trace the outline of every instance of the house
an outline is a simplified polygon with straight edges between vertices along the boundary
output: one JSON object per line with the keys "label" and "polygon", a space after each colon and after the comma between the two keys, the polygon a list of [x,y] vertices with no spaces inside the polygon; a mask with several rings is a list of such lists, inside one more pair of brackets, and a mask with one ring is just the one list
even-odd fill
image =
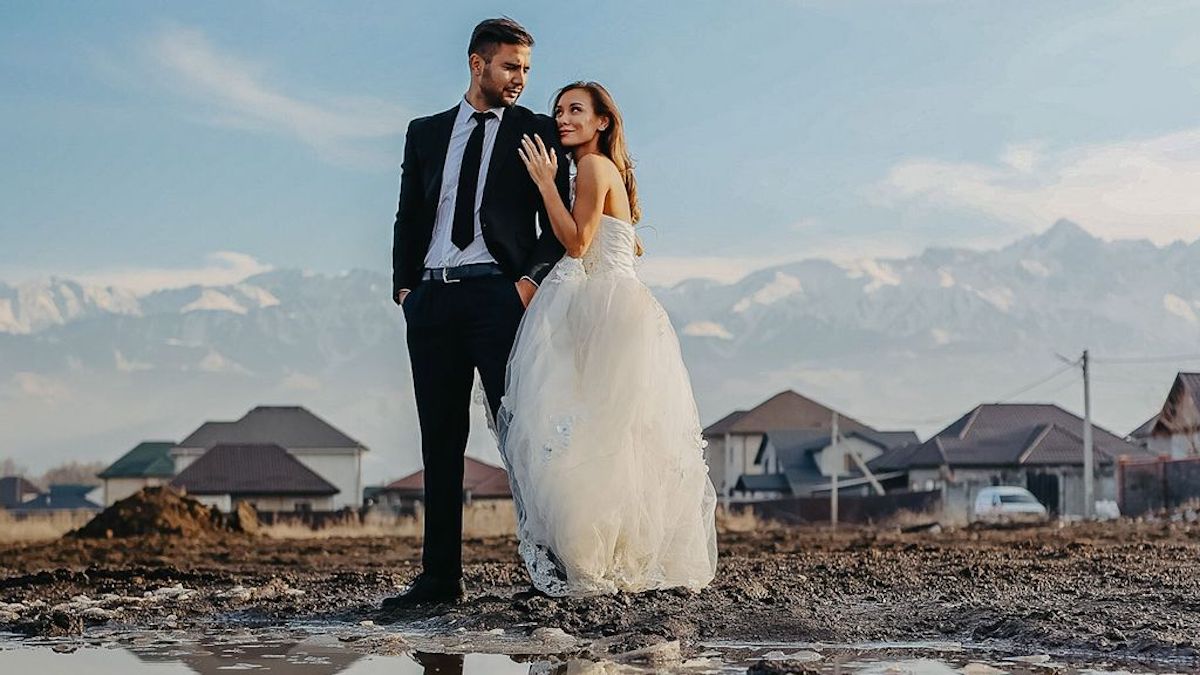
{"label": "house", "polygon": [[23,477],[19,476],[5,476],[0,479],[0,508],[7,509],[12,509],[20,506],[38,497],[42,491],[35,485]]}
{"label": "house", "polygon": [[103,490],[102,503],[106,507],[139,491],[145,487],[160,486],[168,483],[175,474],[174,465],[170,452],[176,443],[168,441],[143,441],[127,452],[96,476],[103,480]]}
{"label": "house", "polygon": [[[719,495],[728,499],[736,494],[739,480],[744,476],[761,476],[780,473],[780,468],[787,469],[765,460],[770,458],[764,450],[764,440],[770,432],[821,432],[827,439],[831,431],[834,410],[788,389],[775,395],[751,409],[734,411],[704,429],[703,435],[707,443],[706,454],[711,478]],[[888,447],[917,440],[913,432],[881,432],[839,412],[839,433],[847,437],[853,432],[872,434],[876,439],[890,438]],[[778,478],[766,479],[750,479],[751,484],[760,484],[766,481],[782,486]],[[867,452],[872,457],[879,452]]]}
{"label": "house", "polygon": [[198,458],[190,462],[169,484],[203,503],[229,513],[241,502],[247,502],[261,512],[320,511],[336,510],[334,497],[339,492],[337,487],[315,472],[281,446],[273,444],[245,444],[221,443],[213,446]]}
{"label": "house", "polygon": [[[871,486],[859,463],[866,463],[895,447],[916,444],[919,440],[914,432],[877,432],[863,427],[840,435],[835,449],[831,430],[799,430],[769,431],[764,435],[753,464],[763,467],[763,474],[742,474],[734,487],[734,493],[762,498],[801,497],[830,492],[834,474],[839,477],[839,490],[845,489],[847,494],[867,494]],[[873,477],[885,488],[905,486],[894,481],[903,476],[903,472],[892,472]]]}
{"label": "house", "polygon": [[346,507],[358,508],[361,504],[362,492],[361,466],[366,447],[305,408],[298,406],[258,406],[236,421],[207,421],[170,450],[176,473],[180,475],[210,448],[218,444],[275,444],[285,449],[305,466],[337,488],[331,507],[334,511]]}
{"label": "house", "polygon": [[66,511],[85,511],[98,512],[103,508],[88,498],[89,493],[93,492],[97,486],[93,485],[65,484],[49,485],[49,490],[31,499],[9,509],[14,513],[24,513]]}
{"label": "house", "polygon": [[1143,439],[1151,453],[1176,459],[1200,456],[1200,373],[1179,372],[1176,377],[1161,409],[1156,416],[1133,432]]}
{"label": "house", "polygon": [[[923,443],[892,449],[867,463],[873,472],[905,471],[910,490],[940,489],[943,493],[943,503],[951,517],[969,517],[971,505],[980,488],[996,485],[1014,485],[1028,488],[1053,514],[1078,516],[1085,513],[1083,469],[1083,419],[1053,404],[997,404],[978,406]],[[1115,468],[1119,457],[1148,457],[1147,451],[1099,427],[1093,426],[1093,443],[1096,471],[1094,494],[1096,500],[1116,500]]]}
{"label": "house", "polygon": [[[480,500],[512,500],[512,495],[506,469],[467,456],[464,463],[464,504]],[[369,488],[372,492],[371,498],[380,508],[389,509],[396,513],[411,513],[415,511],[415,505],[424,500],[424,471],[421,470],[392,482],[381,488]]]}

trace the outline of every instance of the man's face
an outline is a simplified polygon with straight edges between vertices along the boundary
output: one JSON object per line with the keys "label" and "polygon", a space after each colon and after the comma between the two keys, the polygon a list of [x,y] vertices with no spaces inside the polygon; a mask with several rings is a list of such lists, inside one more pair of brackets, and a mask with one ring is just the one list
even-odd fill
{"label": "man's face", "polygon": [[476,79],[489,107],[510,107],[516,103],[524,87],[531,63],[531,47],[521,45],[499,44],[490,61],[485,61],[478,55],[472,55],[473,69],[480,69]]}

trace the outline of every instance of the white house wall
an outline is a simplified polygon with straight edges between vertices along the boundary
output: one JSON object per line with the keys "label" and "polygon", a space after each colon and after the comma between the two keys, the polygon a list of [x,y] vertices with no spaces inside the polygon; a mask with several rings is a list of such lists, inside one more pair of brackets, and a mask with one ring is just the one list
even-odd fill
{"label": "white house wall", "polygon": [[107,507],[120,500],[128,497],[136,493],[145,487],[159,486],[169,482],[168,478],[122,477],[104,479],[103,492],[103,505]]}
{"label": "white house wall", "polygon": [[339,492],[332,497],[333,511],[345,507],[358,508],[362,502],[362,492],[360,462],[361,451],[348,451],[344,449],[300,449],[289,452],[304,465],[338,488]]}

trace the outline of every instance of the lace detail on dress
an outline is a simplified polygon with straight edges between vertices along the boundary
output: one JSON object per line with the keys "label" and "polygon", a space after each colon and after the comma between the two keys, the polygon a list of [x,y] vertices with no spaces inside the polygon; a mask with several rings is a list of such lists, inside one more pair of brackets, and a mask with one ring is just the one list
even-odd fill
{"label": "lace detail on dress", "polygon": [[578,281],[586,278],[587,274],[582,263],[579,259],[564,255],[546,277],[543,283],[560,283]]}

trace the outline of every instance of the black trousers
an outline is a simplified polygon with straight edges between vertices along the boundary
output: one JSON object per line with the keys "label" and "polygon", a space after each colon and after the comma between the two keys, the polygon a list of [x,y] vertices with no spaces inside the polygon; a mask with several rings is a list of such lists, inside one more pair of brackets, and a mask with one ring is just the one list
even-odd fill
{"label": "black trousers", "polygon": [[425,513],[422,563],[425,573],[444,579],[457,581],[462,575],[461,548],[463,512],[464,455],[468,438],[471,398],[475,370],[479,372],[492,415],[496,416],[504,390],[506,366],[524,308],[514,283],[502,275],[451,282],[424,281],[411,291],[402,305],[407,324],[407,336],[421,436],[424,469]]}

